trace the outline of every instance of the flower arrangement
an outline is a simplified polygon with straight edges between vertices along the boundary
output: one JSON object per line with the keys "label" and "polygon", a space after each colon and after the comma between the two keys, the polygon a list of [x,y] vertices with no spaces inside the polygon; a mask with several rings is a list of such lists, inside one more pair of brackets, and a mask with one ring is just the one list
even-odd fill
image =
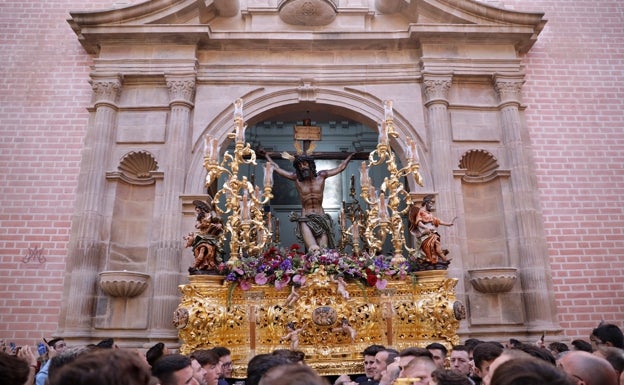
{"label": "flower arrangement", "polygon": [[307,255],[300,251],[300,245],[294,244],[288,249],[281,249],[272,247],[259,256],[243,256],[235,266],[223,262],[219,266],[219,271],[226,276],[226,281],[238,284],[242,290],[249,290],[253,284],[262,285],[273,284],[278,290],[290,285],[302,286],[305,282],[307,275],[316,272],[322,265],[328,274],[332,276],[361,281],[369,286],[381,289],[386,288],[387,278],[403,279],[409,275],[410,265],[407,261],[398,265],[391,264],[391,256],[380,255],[374,256],[364,253],[360,255],[345,255],[333,250],[326,250],[322,253]]}

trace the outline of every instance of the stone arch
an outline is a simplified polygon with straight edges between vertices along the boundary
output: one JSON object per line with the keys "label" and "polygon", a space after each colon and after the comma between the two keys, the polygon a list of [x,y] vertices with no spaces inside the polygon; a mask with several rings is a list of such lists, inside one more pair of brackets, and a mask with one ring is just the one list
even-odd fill
{"label": "stone arch", "polygon": [[[302,102],[311,102],[341,113],[345,116],[372,128],[382,121],[384,115],[383,98],[356,90],[347,88],[342,89],[298,87],[280,90],[270,93],[262,94],[263,89],[259,89],[243,94],[245,119],[246,123],[251,126],[265,117],[270,116],[272,111],[281,107],[292,107]],[[193,145],[192,157],[187,175],[185,190],[187,194],[205,193],[204,184],[206,173],[203,167],[203,138],[207,133],[218,139],[222,154],[229,143],[228,134],[234,132],[234,125],[233,118],[234,110],[233,101],[228,107],[216,115],[214,119],[203,129],[201,134]],[[419,152],[421,166],[420,170],[425,186],[432,186],[432,177],[428,161],[425,155],[428,151],[424,137],[424,127],[417,127],[410,123],[399,110],[395,109],[394,116],[395,127],[399,137],[390,139],[390,144],[402,164],[406,164],[407,142],[405,138],[409,136],[415,141]],[[417,192],[422,187],[411,185],[407,186],[411,192]]]}

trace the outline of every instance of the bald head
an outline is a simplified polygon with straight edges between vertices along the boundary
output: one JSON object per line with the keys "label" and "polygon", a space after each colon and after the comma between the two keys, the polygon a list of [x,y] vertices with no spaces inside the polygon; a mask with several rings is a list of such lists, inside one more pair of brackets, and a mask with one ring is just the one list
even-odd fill
{"label": "bald head", "polygon": [[558,366],[575,379],[578,384],[584,383],[586,385],[618,385],[618,380],[615,371],[609,362],[603,358],[595,356],[590,353],[582,351],[570,351],[562,356],[558,362]]}

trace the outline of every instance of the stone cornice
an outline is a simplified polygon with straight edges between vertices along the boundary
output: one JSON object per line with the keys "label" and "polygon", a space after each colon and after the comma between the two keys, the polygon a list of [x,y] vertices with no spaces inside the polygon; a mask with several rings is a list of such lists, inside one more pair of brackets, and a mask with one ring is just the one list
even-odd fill
{"label": "stone cornice", "polygon": [[[491,43],[492,39],[499,43],[511,44],[521,53],[530,48],[545,24],[542,13],[527,13],[504,10],[470,0],[412,0],[430,14],[427,23],[409,23],[412,17],[395,22],[391,25],[380,23],[370,27],[370,18],[385,17],[359,8],[355,15],[349,5],[337,8],[336,21],[319,30],[313,27],[292,29],[279,24],[279,7],[261,10],[262,22],[244,22],[239,20],[228,23],[228,30],[221,30],[212,21],[216,18],[234,18],[259,12],[250,7],[219,9],[217,4],[227,4],[227,2],[214,2],[207,6],[202,0],[154,0],[119,9],[96,12],[71,12],[68,22],[87,51],[97,54],[99,47],[108,43],[132,43],[166,42],[221,47],[235,43],[248,48],[271,47],[291,44],[293,49],[309,49],[310,43],[323,47],[342,42],[356,43],[368,49],[384,49],[393,44],[417,44],[419,39],[441,39],[445,41],[453,41],[477,43]],[[344,22],[339,22],[339,18],[345,18]],[[410,13],[416,8],[410,7]]]}

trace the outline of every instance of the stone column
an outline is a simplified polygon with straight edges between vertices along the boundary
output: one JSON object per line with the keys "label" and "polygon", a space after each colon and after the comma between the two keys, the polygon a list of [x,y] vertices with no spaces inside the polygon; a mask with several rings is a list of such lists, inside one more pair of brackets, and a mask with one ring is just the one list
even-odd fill
{"label": "stone column", "polygon": [[105,200],[106,168],[114,141],[114,125],[118,108],[116,104],[121,88],[121,81],[118,77],[108,78],[98,78],[94,77],[91,82],[93,91],[95,112],[92,124],[89,128],[86,136],[78,183],[76,216],[73,221],[67,266],[64,307],[61,316],[61,329],[66,328],[62,333],[65,338],[76,337],[88,337],[92,324],[95,297],[97,290],[97,275],[101,267],[105,265],[105,257],[107,241],[103,227],[105,223]]}
{"label": "stone column", "polygon": [[154,271],[154,291],[151,324],[152,334],[166,338],[178,338],[172,326],[172,317],[180,299],[177,287],[180,282],[180,264],[183,249],[181,228],[182,218],[182,206],[180,198],[184,191],[185,179],[188,167],[192,133],[191,122],[191,115],[195,91],[195,76],[167,76],[166,80],[169,91],[171,108],[166,140],[166,149],[161,162],[164,166],[164,176],[162,188],[157,193],[156,206],[160,210],[155,214],[159,221],[158,238],[153,246],[155,258]]}
{"label": "stone column", "polygon": [[[425,186],[425,189],[436,191],[435,215],[445,221],[450,221],[457,215],[453,190],[454,182],[453,170],[455,166],[451,151],[452,140],[451,124],[448,109],[448,92],[452,83],[452,74],[429,74],[425,73],[423,83],[428,122],[431,158],[431,173],[434,186]],[[444,248],[449,248],[453,245],[458,245],[458,237],[450,235],[453,231],[445,231],[446,227],[441,226],[439,231],[449,235],[442,235],[442,244]],[[459,253],[459,247],[451,249],[451,253]],[[454,258],[458,255],[448,255]]]}
{"label": "stone column", "polygon": [[536,328],[556,328],[556,314],[552,283],[550,279],[550,268],[539,202],[537,182],[533,172],[534,164],[530,150],[528,135],[523,125],[520,113],[521,88],[524,81],[522,75],[514,76],[494,75],[494,87],[500,98],[500,108],[502,139],[508,159],[511,176],[510,181],[512,192],[514,212],[518,229],[517,249],[519,253],[517,260],[523,292],[528,325]]}

